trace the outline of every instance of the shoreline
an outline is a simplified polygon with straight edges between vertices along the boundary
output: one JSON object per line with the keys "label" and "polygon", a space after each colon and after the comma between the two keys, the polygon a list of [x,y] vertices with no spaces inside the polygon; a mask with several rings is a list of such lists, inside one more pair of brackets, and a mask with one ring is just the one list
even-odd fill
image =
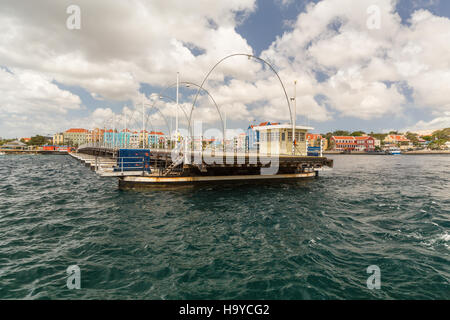
{"label": "shoreline", "polygon": [[1,152],[5,153],[5,155],[10,154],[42,154],[51,155],[49,154],[58,155],[66,155],[70,154],[66,151],[45,150],[18,150],[4,149],[0,149],[0,153]]}
{"label": "shoreline", "polygon": [[[405,155],[450,155],[450,150],[439,150],[433,151],[435,150],[429,150],[425,151],[419,150],[421,151],[409,151],[403,152],[400,154]],[[335,155],[339,154],[346,155],[386,155],[384,154],[369,154],[365,152],[357,151],[349,153],[342,153],[339,151],[327,151],[323,152],[323,155]]]}

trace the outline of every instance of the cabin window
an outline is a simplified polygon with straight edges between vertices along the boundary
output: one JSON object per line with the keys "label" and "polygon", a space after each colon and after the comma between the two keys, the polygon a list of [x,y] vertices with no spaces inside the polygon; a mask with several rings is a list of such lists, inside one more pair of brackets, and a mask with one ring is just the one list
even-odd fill
{"label": "cabin window", "polygon": [[272,135],[272,141],[279,141],[279,132],[273,132]]}
{"label": "cabin window", "polygon": [[298,140],[302,142],[306,141],[305,140],[305,133],[301,132],[299,134],[299,139]]}

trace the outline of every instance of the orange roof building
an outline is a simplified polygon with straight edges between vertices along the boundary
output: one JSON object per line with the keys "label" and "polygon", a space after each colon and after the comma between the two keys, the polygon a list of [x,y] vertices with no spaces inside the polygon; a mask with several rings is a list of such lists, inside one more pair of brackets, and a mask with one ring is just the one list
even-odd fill
{"label": "orange roof building", "polygon": [[408,143],[412,142],[403,135],[388,135],[384,140],[385,143],[395,143],[393,144],[402,143]]}

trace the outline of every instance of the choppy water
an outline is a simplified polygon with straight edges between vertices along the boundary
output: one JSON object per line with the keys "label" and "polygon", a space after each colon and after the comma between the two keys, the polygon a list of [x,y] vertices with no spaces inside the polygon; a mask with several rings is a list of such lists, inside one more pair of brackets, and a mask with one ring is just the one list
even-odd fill
{"label": "choppy water", "polygon": [[[322,173],[320,178],[298,183],[263,185],[218,186],[164,191],[119,191],[115,179],[101,178],[68,156],[9,156],[0,156],[0,298],[61,299],[85,298],[128,299],[352,299],[450,299],[449,241],[450,237],[450,156],[360,156],[336,155],[334,171]],[[81,268],[81,290],[68,290],[66,268],[74,263]],[[368,265],[378,265],[381,271],[381,290],[369,290],[366,285]]]}

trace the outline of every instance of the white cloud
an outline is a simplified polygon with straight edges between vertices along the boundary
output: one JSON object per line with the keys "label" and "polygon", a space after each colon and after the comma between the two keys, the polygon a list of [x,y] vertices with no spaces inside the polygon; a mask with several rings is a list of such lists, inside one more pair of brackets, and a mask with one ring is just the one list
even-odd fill
{"label": "white cloud", "polygon": [[430,131],[439,130],[445,128],[450,128],[450,111],[446,111],[440,116],[435,118],[430,121],[422,121],[424,120],[419,121],[415,124],[406,128],[402,129],[402,132],[410,131],[412,132],[425,131],[429,130]]}
{"label": "white cloud", "polygon": [[[321,71],[329,76],[320,85],[319,92],[326,96],[328,104],[341,115],[365,119],[371,119],[388,115],[401,116],[406,100],[399,88],[400,81],[412,88],[415,107],[424,108],[442,112],[450,109],[450,97],[447,93],[450,89],[449,77],[450,73],[450,19],[436,16],[425,10],[416,11],[412,17],[410,26],[402,25],[400,18],[395,11],[396,1],[386,0],[363,0],[359,1],[339,0],[324,0],[315,5],[311,4],[305,13],[299,15],[294,30],[285,34],[274,42],[269,49],[263,52],[264,56],[274,61],[285,69],[302,72],[308,69],[310,73]],[[381,9],[381,30],[369,30],[366,23],[368,17],[367,8],[373,4]]]}
{"label": "white cloud", "polygon": [[[156,1],[81,1],[77,2],[81,9],[81,30],[70,30],[66,28],[66,9],[70,1],[40,1],[39,6],[33,6],[15,1],[3,1],[0,16],[0,25],[7,27],[0,36],[0,60],[7,66],[30,68],[51,75],[59,82],[72,85],[78,85],[109,99],[125,100],[134,97],[141,81],[157,86],[173,79],[177,71],[189,78],[198,81],[208,68],[227,53],[236,52],[252,52],[251,47],[246,42],[234,29],[237,23],[236,12],[251,12],[255,7],[254,0],[213,2],[205,1],[186,2],[171,0],[162,2]],[[196,56],[188,49],[193,46],[204,49],[204,54]],[[238,63],[227,67],[237,73],[242,72],[242,66]]]}
{"label": "white cloud", "polygon": [[81,102],[79,97],[65,90],[61,90],[53,83],[51,78],[37,72],[12,68],[8,70],[0,68],[0,112],[0,135],[7,136],[13,132],[17,134],[21,133],[25,135],[27,131],[39,132],[46,134],[59,126],[62,119],[66,118],[69,111],[81,109]]}

